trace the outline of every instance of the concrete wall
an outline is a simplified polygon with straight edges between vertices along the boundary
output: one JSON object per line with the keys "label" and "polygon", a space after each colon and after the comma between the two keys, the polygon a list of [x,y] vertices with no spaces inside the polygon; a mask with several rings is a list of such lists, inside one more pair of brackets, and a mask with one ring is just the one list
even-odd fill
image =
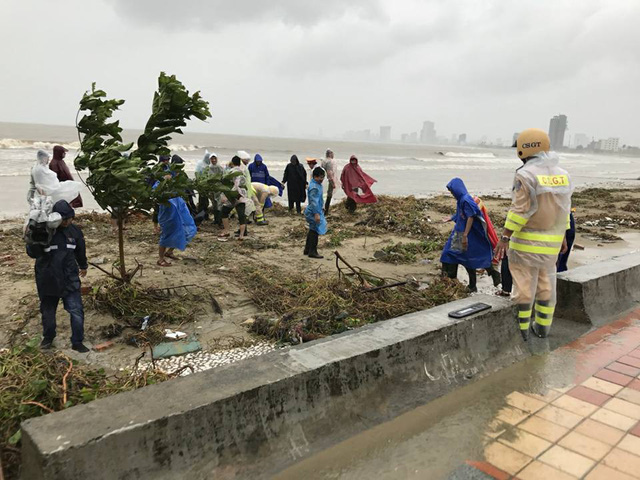
{"label": "concrete wall", "polygon": [[[496,297],[477,296],[461,301],[368,326],[346,333],[106,399],[23,422],[23,478],[31,479],[155,479],[264,478],[302,458],[448,392],[472,379],[486,375],[525,356],[509,302]],[[464,320],[449,319],[446,313],[479,301],[492,304],[493,310]]]}
{"label": "concrete wall", "polygon": [[576,268],[559,274],[557,291],[558,297],[556,316],[579,322],[586,322],[595,325],[602,325],[615,316],[638,305],[640,301],[640,253],[634,253],[613,258],[609,260]]}

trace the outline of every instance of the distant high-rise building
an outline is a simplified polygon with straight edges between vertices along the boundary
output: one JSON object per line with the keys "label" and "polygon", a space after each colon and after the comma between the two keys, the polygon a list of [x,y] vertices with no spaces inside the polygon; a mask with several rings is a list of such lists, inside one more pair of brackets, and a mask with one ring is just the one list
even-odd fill
{"label": "distant high-rise building", "polygon": [[554,150],[561,149],[564,144],[564,136],[567,129],[567,115],[557,115],[550,120],[549,133],[551,149]]}
{"label": "distant high-rise building", "polygon": [[423,122],[423,127],[420,133],[420,142],[430,144],[436,143],[437,136],[434,123],[430,121]]}
{"label": "distant high-rise building", "polygon": [[417,143],[418,139],[418,135],[417,132],[413,132],[409,134],[408,141],[411,143]]}
{"label": "distant high-rise building", "polygon": [[619,151],[620,147],[619,148],[620,139],[611,137],[607,139],[603,139],[599,140],[597,147],[598,150],[615,152]]}
{"label": "distant high-rise building", "polygon": [[584,148],[588,146],[590,142],[590,141],[587,135],[580,133],[574,135],[572,147],[575,148],[581,147]]}
{"label": "distant high-rise building", "polygon": [[401,134],[401,141],[404,143],[406,143],[408,140],[409,135],[405,133]]}
{"label": "distant high-rise building", "polygon": [[364,130],[356,131],[348,131],[344,136],[345,139],[353,141],[371,141],[371,131],[368,129]]}
{"label": "distant high-rise building", "polygon": [[389,142],[391,138],[391,126],[381,126],[380,129],[380,141],[385,142]]}
{"label": "distant high-rise building", "polygon": [[461,144],[466,144],[467,140],[467,134],[465,133],[458,135],[458,143]]}

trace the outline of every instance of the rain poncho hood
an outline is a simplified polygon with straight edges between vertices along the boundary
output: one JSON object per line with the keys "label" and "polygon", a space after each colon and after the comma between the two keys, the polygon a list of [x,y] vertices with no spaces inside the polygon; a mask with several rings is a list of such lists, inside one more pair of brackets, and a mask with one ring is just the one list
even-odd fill
{"label": "rain poncho hood", "polygon": [[[262,156],[260,154],[256,154],[254,158],[254,162],[249,165],[248,169],[250,173],[252,183],[261,183],[270,186],[276,186],[281,196],[284,186],[274,178],[270,176],[269,171],[263,160]],[[265,204],[265,208],[269,208],[273,205],[270,197]]]}
{"label": "rain poncho hood", "polygon": [[[450,191],[458,203],[458,209],[460,206],[461,201],[466,201],[471,200],[475,205],[475,201],[469,196],[468,191],[463,181],[459,178],[454,178],[448,183],[446,188]],[[479,213],[479,207],[478,210]]]}
{"label": "rain poncho hood", "polygon": [[[313,178],[309,184],[307,193],[309,202],[304,212],[305,218],[309,226],[309,229],[316,232],[320,235],[324,235],[327,231],[327,224],[323,209],[323,188],[321,183],[319,183]],[[315,217],[316,213],[320,215],[320,222],[316,224]]]}
{"label": "rain poncho hood", "polygon": [[216,163],[210,162],[209,171],[213,174],[223,174],[224,172],[224,167],[217,162]]}
{"label": "rain poncho hood", "polygon": [[63,160],[63,159],[65,155],[68,150],[62,146],[61,145],[57,145],[53,147],[53,160]]}
{"label": "rain poncho hood", "polygon": [[209,173],[209,169],[211,164],[210,161],[212,154],[206,150],[204,155],[202,159],[197,162],[195,169],[195,173],[196,177],[201,174],[205,174]]}
{"label": "rain poncho hood", "polygon": [[[357,203],[375,203],[377,200],[370,187],[377,181],[365,173],[358,164],[358,158],[352,155],[348,164],[343,169],[340,180],[342,184],[342,188],[346,195]],[[357,192],[358,189],[362,191],[361,194]]]}
{"label": "rain poncho hood", "polygon": [[42,150],[38,150],[37,155],[37,164],[42,165],[48,165],[50,158],[49,154],[46,151]]}
{"label": "rain poncho hood", "polygon": [[268,184],[269,172],[267,166],[264,164],[263,159],[260,154],[256,154],[253,161],[248,167],[249,171],[251,175],[251,181],[266,184]]}
{"label": "rain poncho hood", "polygon": [[62,219],[75,218],[75,212],[68,202],[63,200],[59,200],[61,201],[56,202],[53,207],[52,212],[60,214]]}
{"label": "rain poncho hood", "polygon": [[[321,166],[325,171],[327,175],[328,179],[333,185],[337,187],[338,185],[337,172],[337,168],[336,164],[335,159],[330,156],[326,156],[321,162]],[[333,152],[331,150],[327,150],[327,155],[333,155]]]}
{"label": "rain poncho hood", "polygon": [[[469,268],[487,268],[491,265],[492,255],[492,248],[488,237],[486,224],[481,210],[468,192],[464,182],[459,178],[454,178],[448,183],[447,188],[457,200],[456,214],[451,218],[456,224],[443,250],[441,257],[441,263],[460,264]],[[468,218],[474,218],[473,224],[468,236],[468,247],[463,251],[462,240]]]}

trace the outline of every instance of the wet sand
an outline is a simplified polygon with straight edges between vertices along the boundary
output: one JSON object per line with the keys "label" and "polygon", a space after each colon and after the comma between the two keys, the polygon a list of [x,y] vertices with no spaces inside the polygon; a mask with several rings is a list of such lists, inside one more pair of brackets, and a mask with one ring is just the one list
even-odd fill
{"label": "wet sand", "polygon": [[[242,244],[232,241],[220,244],[216,238],[219,231],[210,223],[205,223],[193,241],[171,268],[156,267],[158,238],[149,219],[141,218],[131,224],[125,233],[127,262],[132,266],[134,258],[145,265],[143,275],[135,279],[143,287],[162,288],[187,284],[201,285],[211,290],[222,305],[225,314],[218,315],[207,312],[190,324],[166,326],[183,331],[200,339],[205,348],[230,339],[256,340],[243,324],[246,320],[268,312],[261,312],[251,299],[257,292],[248,291],[242,283],[241,268],[246,266],[254,268],[273,267],[284,273],[308,272],[310,281],[319,276],[336,276],[333,251],[337,249],[352,263],[385,278],[430,282],[440,272],[439,251],[418,257],[412,263],[396,265],[375,260],[374,254],[385,247],[422,240],[418,235],[406,235],[383,231],[364,233],[355,225],[365,217],[364,209],[359,209],[353,217],[341,217],[343,210],[337,209],[328,219],[330,231],[320,242],[320,251],[327,257],[323,260],[314,261],[302,256],[306,224],[301,216],[266,214],[270,224],[264,227],[249,225],[250,239]],[[576,243],[584,246],[584,250],[573,249],[570,261],[572,267],[640,250],[640,213],[629,212],[629,205],[640,205],[640,190],[598,190],[575,195],[578,232]],[[0,298],[0,347],[5,346],[13,333],[26,338],[41,335],[32,260],[26,255],[21,233],[22,219],[0,221],[0,288],[4,293]],[[87,256],[109,270],[117,257],[117,244],[107,216],[80,216],[78,222],[82,224],[87,242]],[[83,361],[115,369],[131,366],[140,352],[119,339],[115,348],[101,352],[91,352]],[[449,195],[429,199],[424,215],[441,234],[448,235],[452,225],[437,222],[445,215],[453,211],[455,202]],[[115,321],[112,316],[87,309],[86,324],[87,343],[91,345],[105,341],[100,330]],[[503,224],[510,200],[506,198],[485,197],[485,202],[497,229]],[[60,312],[58,347],[74,358],[79,357],[68,348],[69,325],[65,314]],[[91,266],[84,284],[93,285],[105,279],[105,275]],[[496,291],[487,276],[481,275],[478,285],[480,292],[492,294]],[[347,237],[335,244],[336,234],[341,230],[360,232],[351,238]],[[464,269],[459,268],[459,279],[466,284]],[[591,227],[598,218],[605,222]]]}

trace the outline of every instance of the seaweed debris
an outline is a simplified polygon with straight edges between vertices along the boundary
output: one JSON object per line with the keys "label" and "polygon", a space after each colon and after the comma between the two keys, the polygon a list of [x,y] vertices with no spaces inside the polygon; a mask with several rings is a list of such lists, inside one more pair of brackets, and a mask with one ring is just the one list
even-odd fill
{"label": "seaweed debris", "polygon": [[443,241],[430,240],[418,242],[402,243],[402,242],[384,247],[379,251],[374,254],[377,261],[395,264],[406,264],[415,263],[419,257],[424,257],[431,253],[441,251],[445,245]]}
{"label": "seaweed debris", "polygon": [[173,378],[177,373],[167,374],[151,369],[144,369],[120,372],[116,375],[107,375],[103,369],[94,369],[70,359],[60,352],[43,352],[38,348],[39,338],[33,338],[27,342],[0,351],[0,446],[5,475],[8,480],[20,478],[20,446],[22,434],[20,424],[25,420],[126,391],[132,390]]}
{"label": "seaweed debris", "polygon": [[[181,324],[192,321],[196,315],[204,311],[204,305],[210,301],[214,310],[218,310],[215,299],[206,289],[200,289],[197,293],[193,293],[189,287],[196,286],[183,286],[163,288],[142,288],[135,283],[127,284],[105,279],[94,286],[90,294],[86,299],[87,305],[97,311],[111,314],[125,328],[129,327],[135,330],[130,342],[139,345],[149,343],[154,344],[160,342],[164,336],[162,325],[167,324]],[[149,318],[146,328],[142,332],[141,328],[145,317]]]}
{"label": "seaweed debris", "polygon": [[417,285],[409,284],[369,292],[344,278],[328,277],[311,280],[301,274],[284,274],[273,268],[254,268],[246,267],[243,272],[244,282],[249,291],[256,292],[252,300],[264,310],[273,313],[277,318],[259,317],[250,327],[251,331],[277,341],[295,344],[338,333],[360,326],[443,304],[466,296],[464,286],[457,281],[444,278],[435,278],[426,289],[418,290]]}

